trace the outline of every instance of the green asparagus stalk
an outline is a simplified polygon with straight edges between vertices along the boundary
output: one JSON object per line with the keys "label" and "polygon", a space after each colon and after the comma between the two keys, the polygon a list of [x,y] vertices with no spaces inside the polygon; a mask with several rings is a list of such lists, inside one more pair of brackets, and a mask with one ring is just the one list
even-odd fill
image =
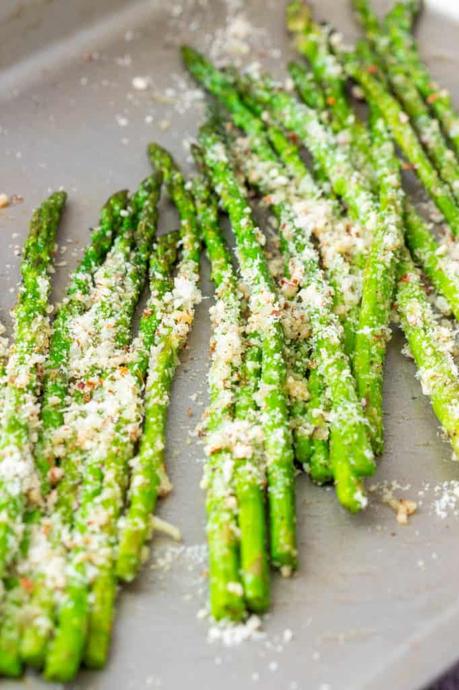
{"label": "green asparagus stalk", "polygon": [[[233,608],[231,600],[237,595],[222,577],[231,575],[231,582],[239,582],[237,546],[230,560],[236,571],[229,573],[227,565],[223,566],[220,543],[229,539],[231,545],[239,527],[240,535],[240,570],[245,602],[251,611],[263,612],[269,604],[269,573],[266,551],[267,540],[264,495],[264,475],[261,471],[258,444],[249,440],[257,425],[255,395],[258,387],[259,367],[259,350],[254,344],[244,352],[241,309],[242,299],[229,253],[219,229],[217,201],[203,175],[194,180],[193,192],[202,233],[212,270],[212,277],[216,290],[216,303],[212,313],[214,324],[214,350],[210,375],[211,405],[209,412],[209,430],[211,434],[231,437],[231,428],[240,435],[237,454],[229,449],[217,451],[217,462],[210,457],[206,482],[208,487],[208,530],[213,539],[209,541],[209,549],[219,540],[214,552],[209,557],[212,613],[217,619]],[[232,479],[236,503],[237,519],[231,514],[232,502],[227,495],[219,495],[225,489],[224,472],[233,462]],[[201,151],[194,150],[194,155],[199,167],[204,169]],[[239,377],[241,381],[240,395],[235,392]]]}
{"label": "green asparagus stalk", "polygon": [[[387,14],[384,20],[384,26],[408,33],[412,32],[415,21],[421,9],[421,0],[398,0]],[[354,9],[356,16],[365,32],[372,42],[378,38],[381,33],[381,25],[379,20],[371,5],[370,0],[352,0],[352,5]]]}
{"label": "green asparagus stalk", "polygon": [[[115,408],[103,410],[103,398],[113,399],[113,374],[126,358],[125,347],[129,337],[128,310],[133,309],[140,286],[134,277],[135,261],[133,252],[135,227],[140,213],[148,198],[153,181],[146,180],[132,199],[131,208],[125,217],[116,239],[104,262],[94,273],[94,287],[90,288],[88,302],[91,306],[81,314],[75,313],[66,323],[72,345],[68,352],[69,369],[68,374],[69,390],[65,399],[64,425],[55,431],[56,435],[65,432],[55,445],[56,453],[61,455],[61,473],[55,494],[50,494],[54,518],[50,521],[47,515],[32,529],[30,554],[25,563],[25,574],[34,583],[28,620],[21,645],[21,653],[24,660],[35,667],[43,664],[47,646],[55,621],[56,591],[60,592],[65,585],[65,542],[71,538],[71,529],[83,475],[87,484],[93,482],[96,487],[100,478],[94,478],[94,472],[83,472],[87,456],[80,443],[94,443],[95,427],[100,431],[99,415],[104,414],[110,420]],[[48,572],[48,562],[61,565]],[[82,441],[78,442],[78,434],[82,432]],[[98,453],[104,453],[102,443]]]}
{"label": "green asparagus stalk", "polygon": [[[287,369],[287,389],[289,401],[290,421],[293,437],[295,460],[308,474],[313,463],[311,458],[314,454],[314,441],[312,437],[314,426],[308,419],[308,409],[310,402],[310,395],[307,379],[310,363],[310,346],[309,342],[310,332],[309,322],[301,301],[298,299],[296,279],[290,275],[288,246],[283,237],[269,232],[265,249],[271,275],[278,288],[282,323],[285,339],[285,357]],[[226,126],[226,137],[237,164],[242,147],[237,140],[235,132],[231,131],[229,122]],[[271,219],[274,227],[276,224],[275,218]],[[245,148],[241,155],[245,156]]]}
{"label": "green asparagus stalk", "polygon": [[307,406],[306,422],[311,430],[311,446],[308,472],[312,480],[319,485],[333,481],[332,463],[334,458],[330,458],[329,445],[330,428],[328,420],[331,406],[327,396],[327,389],[319,366],[314,362],[310,369],[308,384],[310,399]]}
{"label": "green asparagus stalk", "polygon": [[[144,282],[138,276],[145,273],[148,254],[151,248],[145,241],[142,248],[136,246],[136,230],[144,207],[151,194],[156,194],[161,180],[156,176],[145,180],[131,199],[130,208],[112,248],[100,268],[96,271],[90,309],[72,319],[69,326],[73,344],[70,352],[69,367],[71,374],[71,383],[66,402],[67,412],[64,425],[54,442],[57,446],[56,454],[61,456],[62,477],[58,483],[56,507],[66,523],[71,525],[79,483],[81,479],[80,465],[83,460],[83,454],[78,439],[79,429],[78,416],[86,416],[85,405],[116,364],[124,364],[126,349],[131,337],[130,318]],[[140,275],[137,269],[136,261],[141,262]]]}
{"label": "green asparagus stalk", "polygon": [[426,274],[438,290],[448,301],[453,311],[457,308],[457,279],[454,275],[454,269],[450,266],[446,257],[442,259],[440,246],[432,235],[421,217],[411,204],[407,201],[405,218],[406,226],[406,240],[418,261],[422,266]]}
{"label": "green asparagus stalk", "polygon": [[156,343],[151,353],[145,398],[145,416],[144,431],[138,455],[132,471],[129,495],[129,505],[121,523],[116,571],[119,578],[128,582],[134,578],[141,564],[142,552],[150,533],[150,517],[155,507],[164,469],[164,441],[169,393],[175,371],[178,364],[178,355],[186,341],[193,318],[195,305],[199,302],[200,294],[198,289],[200,246],[193,200],[181,172],[167,152],[157,145],[151,144],[148,151],[151,163],[162,171],[171,197],[178,210],[181,221],[182,256],[171,296],[171,308],[163,318]]}
{"label": "green asparagus stalk", "polygon": [[231,166],[222,140],[209,126],[200,130],[199,141],[204,151],[205,161],[210,178],[224,208],[230,218],[237,245],[238,258],[243,278],[250,290],[249,305],[255,330],[260,334],[262,353],[261,387],[262,395],[262,425],[265,437],[265,450],[267,469],[270,524],[270,549],[272,563],[288,575],[296,565],[296,544],[294,478],[292,439],[288,423],[285,368],[283,360],[284,340],[275,290],[245,195]]}
{"label": "green asparagus stalk", "polygon": [[0,523],[0,576],[5,577],[8,564],[12,562],[19,548],[24,531],[23,514],[27,506],[39,504],[41,500],[39,480],[32,454],[32,449],[37,429],[38,403],[42,383],[41,366],[48,348],[49,330],[49,306],[50,280],[49,275],[54,251],[57,230],[66,197],[65,192],[55,192],[33,214],[29,235],[25,244],[21,268],[22,283],[13,316],[14,322],[14,343],[11,350],[6,372],[7,382],[3,400],[4,409],[0,439],[0,512],[2,516]]}
{"label": "green asparagus stalk", "polygon": [[[316,23],[313,19],[308,4],[303,0],[290,0],[287,7],[287,28],[294,35],[296,48],[309,62],[317,84],[321,86],[326,98],[326,103],[333,112],[332,128],[338,136],[338,142],[355,147],[354,155],[358,158],[358,166],[371,180],[372,172],[366,156],[367,140],[367,132],[362,122],[358,120],[351,106],[347,96],[346,74],[341,64],[330,48],[330,40],[329,29]],[[290,73],[300,94],[307,105],[310,105],[304,98],[307,86],[300,71],[290,69]]]}
{"label": "green asparagus stalk", "polygon": [[[120,355],[126,357],[125,349],[130,339],[130,327],[135,306],[144,284],[148,259],[157,224],[157,209],[162,177],[159,172],[143,183],[133,200],[133,205],[138,211],[138,224],[134,231],[135,247],[130,261],[126,266],[126,271],[122,303],[118,303],[116,292],[122,286],[113,286],[108,297],[110,306],[102,299],[100,305],[103,314],[114,320],[114,348],[111,359],[94,364],[102,383],[101,391],[95,394],[94,402],[100,404],[102,413],[108,421],[103,437],[98,440],[97,446],[85,451],[84,470],[79,491],[79,506],[75,516],[72,547],[70,551],[67,582],[63,594],[63,601],[59,608],[57,629],[47,651],[45,670],[46,677],[64,681],[73,677],[77,670],[83,653],[88,628],[89,608],[89,590],[92,574],[91,564],[97,569],[105,566],[111,555],[110,523],[116,520],[123,503],[126,465],[140,431],[141,412],[139,383],[126,366],[119,364]],[[121,422],[125,434],[117,435],[118,426]],[[100,521],[108,527],[100,530]],[[87,402],[83,401],[82,409],[83,415]],[[111,409],[114,404],[118,405],[116,410]],[[78,411],[75,420],[78,425]]]}
{"label": "green asparagus stalk", "polygon": [[[359,320],[363,325],[356,328],[354,324],[348,322],[348,331],[357,332],[356,341],[352,340],[352,350],[356,349],[354,363],[359,385],[359,391],[365,401],[366,411],[370,424],[373,447],[377,453],[382,452],[383,444],[382,413],[382,403],[383,367],[388,330],[387,326],[394,286],[395,274],[396,250],[388,245],[387,236],[380,225],[379,233],[375,233],[370,252],[370,259],[366,264],[363,281],[363,297]],[[401,194],[399,175],[396,169],[391,169],[387,164],[395,161],[387,135],[383,134],[384,126],[379,120],[376,133],[376,150],[383,155],[383,169],[397,187],[397,197]],[[355,132],[351,150],[354,165],[361,170],[363,158],[366,163],[365,168],[378,169],[379,162],[377,154],[373,165],[370,160],[370,139],[361,129]],[[401,207],[397,201],[393,216],[397,240],[396,244],[401,244],[402,230],[400,217]],[[342,119],[333,102],[328,102],[332,117],[330,122],[336,131],[341,131]],[[382,209],[386,211],[392,206],[392,187],[383,182],[384,194]],[[371,175],[370,184],[374,186],[378,183]],[[331,53],[324,47],[325,56]],[[342,80],[342,93],[344,94],[344,80]],[[375,327],[368,325],[374,322]],[[355,142],[359,143],[358,150]]]}
{"label": "green asparagus stalk", "polygon": [[17,677],[21,675],[23,671],[23,667],[19,652],[19,643],[22,624],[21,615],[26,597],[26,592],[15,579],[10,584],[9,588],[4,592],[0,607],[1,624],[0,625],[0,675],[10,677]]}
{"label": "green asparagus stalk", "polygon": [[308,372],[309,360],[308,353],[303,351],[307,348],[300,347],[293,342],[287,350],[287,358],[289,362],[288,385],[291,425],[293,436],[295,459],[297,463],[301,465],[306,472],[310,473],[311,457],[313,453],[312,434],[313,427],[307,418],[310,401],[310,392],[306,380]]}
{"label": "green asparagus stalk", "polygon": [[413,257],[437,291],[445,298],[455,318],[459,321],[459,278],[456,266],[445,256],[440,243],[434,237],[425,221],[420,215],[412,204],[408,202],[406,206],[405,217],[405,239]]}
{"label": "green asparagus stalk", "polygon": [[[238,539],[237,504],[234,479],[235,459],[231,448],[227,446],[227,438],[234,418],[235,390],[237,375],[237,367],[241,368],[243,350],[240,320],[240,296],[227,248],[219,232],[216,208],[211,201],[206,183],[199,177],[194,181],[193,192],[202,235],[211,264],[212,278],[216,287],[216,304],[212,311],[213,333],[211,366],[209,373],[209,385],[210,405],[207,412],[207,462],[205,468],[203,484],[206,490],[207,534],[209,553],[209,593],[211,614],[216,620],[223,619],[239,620],[245,615],[246,607],[240,559],[240,548],[247,534]],[[229,332],[231,338],[233,362],[228,361],[222,345]],[[210,439],[219,436],[223,437],[213,445]],[[257,533],[260,525],[255,525]],[[201,161],[199,167],[203,169]]]}
{"label": "green asparagus stalk", "polygon": [[448,349],[443,332],[437,324],[433,311],[426,296],[420,276],[412,261],[407,250],[404,250],[398,269],[397,310],[400,316],[401,324],[409,345],[410,350],[418,369],[418,375],[424,393],[429,396],[435,413],[451,442],[455,455],[459,458],[459,385],[458,370]]}
{"label": "green asparagus stalk", "polygon": [[[303,102],[309,107],[317,111],[326,124],[329,120],[329,114],[324,94],[320,86],[315,80],[312,74],[304,66],[297,63],[289,63],[288,69],[294,83],[297,92]],[[315,160],[313,168],[315,178],[320,184],[325,191],[325,188],[330,195],[330,187],[327,176],[325,172]],[[347,146],[349,138],[346,132],[342,138]],[[251,107],[256,111],[256,104]]]}
{"label": "green asparagus stalk", "polygon": [[415,22],[420,12],[422,4],[421,0],[400,0],[395,3],[387,14],[384,20],[385,25],[404,31],[409,32],[413,30]]}
{"label": "green asparagus stalk", "polygon": [[382,452],[384,443],[383,436],[382,401],[383,371],[386,343],[391,334],[388,327],[394,292],[396,266],[400,249],[403,242],[403,225],[404,195],[401,184],[400,165],[383,118],[376,111],[371,118],[373,141],[374,162],[380,190],[380,212],[385,219],[385,227],[378,226],[374,234],[364,272],[362,301],[360,311],[359,327],[356,337],[354,357],[354,368],[358,373],[359,392],[365,401],[366,416],[369,420],[373,447],[378,454]]}
{"label": "green asparagus stalk", "polygon": [[373,10],[369,0],[352,0],[352,6],[357,17],[367,35],[372,37],[379,32],[379,19]]}
{"label": "green asparagus stalk", "polygon": [[313,21],[310,8],[303,0],[290,0],[287,6],[286,15],[287,28],[294,36],[296,49],[309,61],[316,82],[322,86],[325,96],[326,102],[333,105],[335,112],[339,114],[339,119],[345,127],[350,120],[354,120],[354,116],[347,99],[345,91],[345,76],[341,65],[334,57],[329,55],[328,44],[329,38],[325,30]]}
{"label": "green asparagus stalk", "polygon": [[322,112],[326,112],[327,103],[325,94],[317,83],[312,73],[306,69],[303,65],[296,62],[289,62],[288,67],[289,74],[292,78],[296,88],[300,94],[302,99],[308,107]]}
{"label": "green asparagus stalk", "polygon": [[8,338],[4,335],[6,330],[3,324],[0,323],[0,407],[0,427],[1,429],[2,420],[1,422],[4,407],[3,404],[4,396],[6,391],[7,379],[7,369],[8,357],[9,343]]}
{"label": "green asparagus stalk", "polygon": [[238,506],[238,525],[241,532],[241,573],[247,605],[250,610],[259,613],[263,612],[269,607],[270,599],[269,567],[266,546],[268,542],[265,497],[266,476],[262,468],[261,439],[257,439],[257,423],[259,426],[259,411],[255,401],[259,387],[261,370],[261,349],[253,336],[248,338],[249,343],[245,350],[242,368],[240,388],[235,410],[235,419],[243,423],[249,420],[254,427],[253,458],[247,458],[238,464],[235,475],[235,483]]}

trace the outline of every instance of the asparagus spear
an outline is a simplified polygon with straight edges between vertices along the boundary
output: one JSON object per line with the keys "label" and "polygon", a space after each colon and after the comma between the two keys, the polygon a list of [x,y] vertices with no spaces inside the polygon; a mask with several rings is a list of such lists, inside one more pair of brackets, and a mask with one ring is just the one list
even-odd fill
{"label": "asparagus spear", "polygon": [[359,381],[359,392],[364,395],[366,414],[369,420],[373,446],[377,453],[381,453],[384,445],[383,436],[382,399],[383,371],[386,343],[390,336],[388,326],[394,291],[396,265],[398,261],[399,250],[403,242],[403,223],[404,195],[401,184],[400,165],[384,121],[378,112],[373,112],[371,119],[372,128],[374,162],[380,190],[380,211],[386,219],[386,227],[377,229],[374,234],[363,277],[363,291],[359,323],[355,344],[354,365],[356,372],[362,372]]}
{"label": "asparagus spear", "polygon": [[418,375],[424,393],[430,397],[434,411],[451,442],[455,455],[459,458],[459,385],[458,370],[450,353],[441,328],[437,325],[433,311],[428,301],[418,272],[413,263],[408,251],[404,249],[398,269],[398,285],[396,303],[402,326],[412,354],[418,368]]}
{"label": "asparagus spear", "polygon": [[435,288],[447,301],[455,318],[459,320],[459,279],[456,266],[445,256],[440,244],[432,234],[423,218],[419,214],[413,205],[407,202],[405,213],[405,236],[406,242],[417,264],[421,266],[424,273]]}
{"label": "asparagus spear", "polygon": [[[266,197],[279,221],[279,229],[288,248],[290,271],[298,286],[300,299],[310,319],[312,351],[331,407],[330,450],[330,459],[340,501],[350,510],[357,511],[366,504],[359,476],[373,473],[374,467],[371,450],[368,443],[362,410],[356,392],[348,360],[342,348],[342,329],[333,311],[332,296],[320,268],[319,260],[311,241],[311,228],[315,221],[315,201],[306,202],[291,192],[291,184],[285,176],[283,168],[279,166],[273,153],[267,146],[262,147],[249,139],[249,145],[241,151],[239,159],[251,184],[257,186]],[[316,477],[319,481],[330,480],[330,475],[326,464],[325,467],[316,466]]]}
{"label": "asparagus spear", "polygon": [[328,37],[325,29],[316,24],[312,18],[309,6],[302,0],[290,0],[287,6],[286,15],[287,30],[294,35],[296,49],[309,61],[315,79],[322,87],[325,94],[326,102],[332,104],[339,115],[339,119],[345,127],[350,120],[354,120],[354,116],[346,97],[345,88],[345,80],[341,64],[328,52]]}
{"label": "asparagus spear", "polygon": [[[385,215],[386,227],[380,223],[374,232],[368,260],[366,264],[363,278],[362,301],[355,345],[354,364],[360,393],[365,402],[366,413],[369,420],[374,450],[379,454],[383,448],[382,401],[383,366],[388,332],[388,325],[395,278],[395,264],[397,260],[397,249],[401,246],[403,235],[402,215],[404,201],[397,159],[384,124],[380,117],[375,117],[373,133],[375,160],[372,168],[378,171],[377,185],[381,188],[381,212]],[[320,27],[315,26],[314,36],[316,49],[308,49],[309,41],[303,38],[308,29],[307,22],[301,22],[299,14],[305,4],[295,1],[289,7],[295,12],[296,22],[295,29],[300,32],[298,42],[320,75],[322,70],[341,93],[343,105],[339,109],[334,101],[330,102],[335,128],[339,130],[343,125],[343,112],[346,108],[352,113],[345,92],[345,80],[342,72],[335,70],[337,60],[328,48],[325,39],[319,40],[321,33]],[[363,159],[368,165],[369,141],[365,131],[356,130],[351,144],[354,164],[361,170]],[[317,43],[322,48],[317,50]]]}
{"label": "asparagus spear", "polygon": [[[330,40],[329,29],[316,23],[311,16],[311,11],[307,3],[303,0],[290,0],[287,7],[287,28],[294,35],[296,48],[309,62],[317,84],[321,86],[326,98],[326,102],[333,111],[332,129],[339,135],[338,141],[355,147],[354,155],[358,158],[358,166],[371,180],[372,170],[366,157],[367,141],[367,135],[364,124],[357,119],[347,97],[346,80],[346,74],[341,64],[330,48]],[[304,82],[304,78],[300,71],[290,69],[290,73],[302,98],[307,86]],[[308,106],[310,104],[303,99]]]}
{"label": "asparagus spear", "polygon": [[90,243],[86,249],[79,265],[71,277],[63,303],[58,310],[53,323],[48,358],[46,364],[43,385],[43,400],[40,413],[41,423],[38,439],[35,450],[35,462],[40,475],[42,490],[45,495],[51,488],[49,477],[49,472],[53,463],[53,452],[52,441],[54,432],[63,422],[65,401],[68,387],[68,364],[71,341],[69,330],[69,321],[75,315],[83,312],[89,307],[88,300],[92,285],[92,277],[96,269],[102,262],[113,243],[122,220],[121,212],[127,205],[127,192],[123,190],[112,195],[107,201],[101,211],[99,225],[92,233]]}
{"label": "asparagus spear", "polygon": [[250,290],[249,305],[255,332],[259,332],[262,351],[261,389],[262,393],[262,422],[265,438],[265,449],[267,469],[270,524],[270,547],[272,563],[287,575],[296,565],[296,546],[294,480],[292,440],[288,422],[285,371],[283,360],[284,339],[279,314],[276,294],[246,197],[229,162],[222,139],[208,126],[200,129],[199,140],[202,147],[209,176],[225,210],[229,215],[236,239],[238,258],[243,278]]}
{"label": "asparagus spear", "polygon": [[[331,479],[328,455],[328,425],[325,424],[325,434],[320,441],[317,437],[317,425],[321,420],[315,410],[324,404],[323,385],[310,386],[311,378],[306,382],[311,362],[309,321],[302,302],[298,297],[298,287],[295,276],[290,275],[288,244],[282,236],[269,234],[267,239],[266,254],[271,274],[278,287],[282,324],[285,337],[285,356],[287,368],[287,387],[290,410],[290,419],[296,460],[310,476],[312,480],[322,483],[322,471],[320,477],[316,476],[316,467],[328,466],[328,478]],[[239,156],[245,157],[245,149],[237,140],[235,132],[228,133],[231,125],[227,124],[228,145],[231,149],[237,162]],[[273,155],[266,139],[264,145],[268,148],[269,156]],[[287,157],[294,152],[293,147]],[[277,221],[273,216],[273,226]],[[320,382],[320,373],[316,378]],[[289,147],[289,141],[284,141]]]}
{"label": "asparagus spear", "polygon": [[[110,533],[110,522],[116,519],[122,504],[125,484],[125,466],[140,432],[141,412],[139,382],[130,372],[126,364],[126,350],[130,337],[130,327],[135,306],[144,284],[149,254],[157,223],[157,208],[162,176],[158,172],[142,184],[132,201],[137,213],[138,224],[134,231],[135,248],[125,267],[124,285],[108,284],[109,294],[99,303],[99,311],[114,322],[110,358],[93,359],[89,364],[89,370],[98,372],[100,386],[89,400],[85,400],[73,410],[74,425],[99,423],[101,415],[105,421],[104,427],[95,444],[91,436],[83,440],[84,470],[79,491],[79,506],[74,518],[73,543],[69,556],[68,574],[58,615],[57,629],[47,652],[45,673],[48,678],[65,680],[73,677],[79,665],[87,632],[89,609],[89,585],[93,570],[105,565],[111,554]],[[117,435],[119,423],[123,425],[123,435]],[[106,530],[100,529],[100,523],[107,526]]]}
{"label": "asparagus spear", "polygon": [[[210,405],[207,412],[207,462],[205,468],[203,484],[206,490],[207,532],[209,551],[209,580],[211,613],[215,619],[241,619],[245,614],[244,592],[239,550],[248,535],[238,536],[237,512],[238,508],[234,482],[235,464],[234,454],[228,443],[233,424],[236,380],[242,364],[243,349],[240,319],[240,294],[227,248],[218,230],[217,209],[204,179],[200,177],[193,181],[193,193],[202,234],[211,266],[212,276],[216,289],[216,303],[211,312],[213,324],[212,352],[209,379]],[[227,356],[223,345],[230,342],[231,361]],[[221,440],[213,444],[209,439],[220,436]],[[258,523],[255,527],[257,535],[260,528]],[[200,155],[194,150],[195,158]],[[201,161],[199,167],[203,169]]]}
{"label": "asparagus spear", "polygon": [[133,467],[129,497],[129,505],[121,524],[116,571],[119,578],[126,581],[132,580],[140,567],[142,552],[150,532],[150,516],[155,507],[164,467],[164,440],[169,392],[177,365],[179,352],[185,343],[193,318],[195,305],[199,302],[200,294],[198,289],[200,248],[195,211],[192,197],[187,188],[182,174],[169,154],[158,145],[151,144],[148,150],[151,163],[162,171],[171,197],[178,210],[181,221],[182,256],[171,296],[171,308],[163,317],[155,346],[151,353],[146,391],[144,431],[137,459]]}
{"label": "asparagus spear", "polygon": [[365,31],[366,34],[373,37],[379,30],[379,21],[377,16],[373,10],[369,1],[370,0],[352,0],[352,6],[357,17]]}
{"label": "asparagus spear", "polygon": [[0,614],[1,618],[0,631],[0,675],[10,677],[17,677],[21,675],[23,671],[19,650],[20,631],[22,626],[21,615],[26,597],[26,591],[15,579],[8,584],[0,605]]}
{"label": "asparagus spear", "polygon": [[333,458],[330,458],[329,443],[330,436],[329,419],[331,406],[327,396],[326,386],[319,367],[316,362],[311,362],[308,383],[310,398],[308,402],[306,420],[312,430],[311,435],[311,447],[308,471],[312,480],[319,485],[333,481],[333,475],[332,466]]}
{"label": "asparagus spear", "polygon": [[[211,401],[208,420],[208,431],[211,438],[226,436],[230,447],[218,449],[210,454],[206,474],[208,516],[211,609],[215,619],[232,615],[235,607],[236,618],[240,616],[241,610],[236,588],[229,583],[242,581],[245,602],[250,610],[260,612],[265,610],[269,603],[269,573],[266,552],[266,521],[264,497],[264,474],[260,468],[259,428],[256,410],[255,395],[258,387],[260,350],[254,343],[244,351],[242,320],[242,298],[229,253],[219,229],[217,201],[205,178],[202,174],[194,180],[193,193],[202,233],[211,266],[216,292],[216,304],[212,309],[214,345],[209,380]],[[201,171],[205,169],[202,152],[194,148],[193,154]],[[236,538],[238,527],[240,535],[240,566]],[[227,471],[232,466],[232,476],[228,487]],[[229,559],[223,558],[224,549],[229,549]],[[235,389],[239,379],[241,388],[238,396]],[[235,449],[230,446],[234,443],[233,435],[237,437]],[[230,495],[233,486],[234,498]]]}
{"label": "asparagus spear", "polygon": [[384,20],[384,24],[410,33],[413,30],[415,22],[420,12],[422,4],[421,0],[400,0],[395,3],[387,14]]}
{"label": "asparagus spear", "polygon": [[[66,414],[63,425],[55,436],[56,454],[61,457],[62,478],[58,482],[56,508],[66,523],[71,524],[78,488],[81,478],[80,467],[84,454],[80,446],[86,442],[80,436],[89,434],[89,429],[81,426],[79,417],[87,416],[85,405],[89,402],[110,371],[117,366],[125,364],[126,348],[131,338],[130,319],[143,284],[143,279],[139,279],[146,269],[146,263],[150,247],[145,241],[142,248],[136,246],[136,229],[144,207],[151,194],[156,194],[161,180],[156,176],[144,180],[130,202],[130,210],[124,218],[122,227],[105,261],[94,275],[94,285],[90,309],[70,321],[69,328],[72,339],[69,361],[70,385],[66,403]],[[141,265],[138,273],[137,260]],[[89,419],[94,422],[93,414]]]}
{"label": "asparagus spear", "polygon": [[268,542],[265,496],[266,476],[262,465],[261,438],[257,437],[260,422],[258,408],[255,401],[259,388],[261,368],[261,349],[254,334],[249,334],[242,365],[240,387],[235,409],[235,417],[242,425],[248,421],[252,424],[253,445],[253,456],[242,460],[236,467],[235,484],[238,506],[238,525],[241,532],[240,556],[241,562],[241,573],[247,605],[250,610],[260,613],[268,608],[270,600],[269,568],[266,546]]}
{"label": "asparagus spear", "polygon": [[[302,99],[308,107],[324,112],[326,111],[327,100],[324,93],[316,81],[312,73],[305,68],[302,64],[295,62],[289,62],[288,69],[289,73],[292,78],[295,85],[300,94]],[[328,102],[331,102],[329,97]]]}
{"label": "asparagus spear", "polygon": [[0,439],[0,512],[2,516],[0,523],[0,576],[4,578],[8,565],[16,555],[24,532],[23,514],[27,505],[41,503],[40,487],[32,453],[38,422],[38,397],[41,391],[41,365],[47,352],[49,333],[49,304],[50,280],[49,276],[55,244],[56,234],[66,197],[65,192],[55,192],[33,214],[29,235],[25,244],[21,268],[22,283],[13,316],[14,322],[14,343],[11,350],[6,372],[7,382],[3,400],[4,408]]}

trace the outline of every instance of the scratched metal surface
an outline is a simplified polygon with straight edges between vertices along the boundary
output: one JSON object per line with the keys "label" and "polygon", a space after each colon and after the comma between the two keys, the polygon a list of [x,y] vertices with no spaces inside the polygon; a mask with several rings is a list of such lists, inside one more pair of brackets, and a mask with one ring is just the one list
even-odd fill
{"label": "scratched metal surface", "polygon": [[[192,433],[205,402],[209,331],[208,307],[211,294],[207,265],[203,261],[203,287],[206,297],[199,309],[191,340],[175,384],[169,424],[168,461],[175,492],[160,505],[160,515],[181,527],[184,542],[178,547],[155,538],[152,558],[137,583],[121,592],[111,660],[103,673],[83,672],[68,688],[86,690],[199,687],[281,690],[420,690],[454,662],[458,657],[459,615],[458,581],[459,565],[459,519],[454,513],[454,496],[442,519],[435,513],[436,484],[459,480],[459,466],[450,461],[450,448],[441,441],[433,414],[416,381],[413,364],[401,356],[402,337],[396,331],[388,353],[385,399],[387,447],[375,481],[397,481],[402,487],[397,493],[423,502],[409,526],[401,527],[376,493],[364,515],[351,517],[343,513],[329,491],[313,487],[303,476],[298,479],[298,519],[301,565],[298,574],[287,582],[273,576],[273,605],[259,638],[232,648],[208,641],[209,622],[196,617],[206,602],[204,508],[200,482],[202,450]],[[242,38],[254,49],[247,60],[259,59],[280,74],[289,52],[282,19],[283,1],[185,0],[177,3],[74,0],[73,4],[58,0],[4,0],[0,9],[0,139],[1,145],[0,192],[23,195],[25,201],[0,212],[0,304],[5,322],[14,297],[18,262],[14,247],[23,240],[31,210],[50,190],[62,185],[71,195],[59,242],[68,248],[57,271],[56,299],[104,199],[116,188],[135,185],[148,171],[144,145],[153,138],[168,146],[188,167],[186,144],[202,117],[202,103],[185,90],[177,48],[184,40],[216,53],[225,49],[226,17],[238,8],[257,30]],[[458,89],[457,24],[428,8],[419,27],[421,47],[434,72],[447,86]],[[316,2],[316,11],[352,37],[353,26],[347,0]],[[22,681],[2,683],[6,690],[49,687],[32,674]],[[132,89],[134,76],[146,76],[152,81],[144,92]],[[176,220],[166,212],[164,225],[171,227]]]}

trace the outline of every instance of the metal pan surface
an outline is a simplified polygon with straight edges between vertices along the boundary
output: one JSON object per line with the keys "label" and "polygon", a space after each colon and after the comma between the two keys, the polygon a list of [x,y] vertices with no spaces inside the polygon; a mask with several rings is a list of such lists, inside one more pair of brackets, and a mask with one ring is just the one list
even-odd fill
{"label": "metal pan surface", "polygon": [[[385,403],[387,448],[375,479],[370,508],[362,515],[351,517],[339,509],[331,491],[313,487],[304,476],[298,478],[298,521],[301,563],[298,574],[288,581],[273,577],[273,607],[260,629],[223,633],[200,616],[206,604],[205,517],[200,483],[203,452],[194,431],[205,404],[209,334],[208,308],[212,294],[206,261],[202,261],[204,298],[175,384],[169,422],[168,463],[175,492],[160,505],[159,515],[179,526],[184,540],[178,546],[158,537],[153,542],[152,555],[137,583],[121,592],[111,661],[103,672],[84,672],[68,687],[77,690],[123,690],[195,688],[289,690],[420,690],[457,659],[459,631],[459,467],[450,460],[450,448],[441,438],[427,399],[422,395],[413,364],[401,354],[403,337],[395,330],[386,366]],[[181,67],[177,46],[186,40],[218,60],[259,61],[281,74],[290,53],[283,23],[283,3],[276,0],[178,0],[174,2],[113,0],[72,0],[3,0],[0,9],[0,192],[23,197],[23,201],[0,211],[0,306],[6,323],[18,280],[17,246],[22,244],[31,210],[50,190],[63,186],[71,195],[59,242],[62,249],[56,276],[56,300],[61,295],[68,272],[74,264],[104,199],[117,188],[132,187],[149,171],[145,153],[146,143],[154,139],[167,146],[185,166],[189,166],[188,144],[204,114],[204,101]],[[419,38],[423,54],[442,83],[459,92],[458,23],[430,4],[420,21]],[[323,0],[314,4],[318,16],[331,21],[351,39],[355,31],[348,0]],[[385,501],[384,486],[396,496],[417,500],[419,508],[407,527],[400,526]],[[52,688],[33,674],[18,682],[3,681],[4,690]],[[173,229],[176,218],[166,210],[164,226]]]}

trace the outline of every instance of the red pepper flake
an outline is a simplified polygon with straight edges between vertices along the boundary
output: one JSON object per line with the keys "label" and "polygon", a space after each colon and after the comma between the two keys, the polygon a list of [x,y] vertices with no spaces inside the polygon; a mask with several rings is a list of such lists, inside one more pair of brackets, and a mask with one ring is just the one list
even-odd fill
{"label": "red pepper flake", "polygon": [[287,133],[287,137],[292,143],[297,144],[299,143],[299,139],[298,135],[292,132]]}
{"label": "red pepper flake", "polygon": [[34,585],[33,581],[26,577],[22,577],[19,581],[21,588],[22,588],[29,593],[33,591],[34,587]]}
{"label": "red pepper flake", "polygon": [[411,282],[411,278],[409,274],[405,274],[400,278],[400,282],[408,283]]}
{"label": "red pepper flake", "polygon": [[336,105],[336,98],[332,96],[328,96],[326,99],[326,101],[327,105],[332,106]]}
{"label": "red pepper flake", "polygon": [[374,75],[378,74],[379,71],[377,65],[373,64],[369,65],[366,67],[368,73]]}
{"label": "red pepper flake", "polygon": [[436,92],[430,93],[426,100],[428,104],[432,104],[438,100],[441,96],[440,93]]}

